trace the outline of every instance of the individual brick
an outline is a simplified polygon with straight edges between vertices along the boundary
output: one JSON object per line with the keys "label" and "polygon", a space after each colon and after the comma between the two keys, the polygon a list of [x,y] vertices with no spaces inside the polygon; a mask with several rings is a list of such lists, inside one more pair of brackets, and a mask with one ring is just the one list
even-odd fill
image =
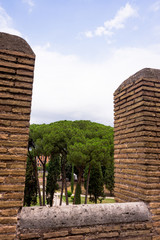
{"label": "individual brick", "polygon": [[21,201],[12,201],[9,200],[5,201],[0,201],[0,208],[7,208],[18,207],[22,207],[23,206],[23,202]]}
{"label": "individual brick", "polygon": [[12,62],[16,62],[16,59],[18,59],[14,56],[12,56],[0,53],[0,60],[6,60]]}
{"label": "individual brick", "polygon": [[18,192],[16,191],[21,192],[22,191],[23,193],[24,189],[24,185],[0,185],[0,191],[8,191],[6,192],[11,191],[13,191]]}
{"label": "individual brick", "polygon": [[43,234],[45,240],[46,239],[56,237],[68,236],[66,235],[68,235],[68,231],[66,230],[67,231],[62,231],[60,230],[58,231],[46,233]]}
{"label": "individual brick", "polygon": [[0,217],[0,224],[12,224],[17,223],[17,217]]}
{"label": "individual brick", "polygon": [[29,65],[34,66],[34,61],[35,63],[34,59],[30,59],[19,57],[18,58],[18,63],[26,64]]}
{"label": "individual brick", "polygon": [[0,232],[1,234],[10,233],[15,233],[16,231],[16,226],[10,226],[6,225],[8,226],[3,225],[5,226],[0,226]]}
{"label": "individual brick", "polygon": [[13,208],[8,208],[10,209],[0,209],[0,215],[3,216],[7,217],[14,216],[18,214],[18,209],[16,208],[17,209]]}
{"label": "individual brick", "polygon": [[23,233],[25,234],[21,234],[20,239],[27,239],[25,240],[30,239],[36,239],[40,237],[41,236],[37,233]]}
{"label": "individual brick", "polygon": [[15,240],[16,238],[16,234],[10,234],[8,235],[4,234],[0,234],[0,239],[3,240]]}
{"label": "individual brick", "polygon": [[49,239],[51,240],[84,240],[84,236],[82,235],[78,235],[80,236],[70,236],[66,237],[54,238]]}

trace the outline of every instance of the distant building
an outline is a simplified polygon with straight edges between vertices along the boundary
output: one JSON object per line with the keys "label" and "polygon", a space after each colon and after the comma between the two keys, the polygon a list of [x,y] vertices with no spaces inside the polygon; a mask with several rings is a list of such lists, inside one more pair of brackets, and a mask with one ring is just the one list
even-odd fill
{"label": "distant building", "polygon": [[[36,156],[36,160],[37,164],[38,167],[42,167],[41,161],[39,160],[38,156]],[[42,161],[43,163],[45,160],[45,156],[40,156],[40,158]],[[49,157],[46,158],[46,163],[50,162],[49,161]]]}

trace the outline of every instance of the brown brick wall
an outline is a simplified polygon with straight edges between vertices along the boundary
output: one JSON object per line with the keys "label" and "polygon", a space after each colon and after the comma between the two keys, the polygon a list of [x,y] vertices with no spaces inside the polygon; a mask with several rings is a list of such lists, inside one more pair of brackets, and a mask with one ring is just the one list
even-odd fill
{"label": "brown brick wall", "polygon": [[23,204],[23,200],[25,176],[26,160],[27,155],[28,139],[30,114],[32,93],[33,73],[35,56],[34,54],[26,42],[21,38],[8,34],[0,33],[0,239],[15,239],[16,237],[17,214],[20,208]]}
{"label": "brown brick wall", "polygon": [[57,229],[52,231],[40,231],[40,229],[39,229],[35,232],[36,231],[30,232],[25,232],[21,232],[20,237],[20,239],[35,239],[66,240],[91,240],[95,239],[99,240],[103,239],[122,240],[130,240],[134,239],[139,240],[151,240],[152,238],[152,224],[148,222],[142,222],[144,223],[137,222],[133,222],[135,223],[117,224],[112,224],[93,226],[80,227],[66,228]]}
{"label": "brown brick wall", "polygon": [[152,239],[160,239],[158,236],[160,233],[160,70],[150,69],[143,69],[128,79],[115,91],[114,98],[115,108],[114,106],[115,114],[114,130],[115,158],[115,194],[117,202],[143,201],[149,204],[151,211],[155,229],[155,235],[158,234]]}

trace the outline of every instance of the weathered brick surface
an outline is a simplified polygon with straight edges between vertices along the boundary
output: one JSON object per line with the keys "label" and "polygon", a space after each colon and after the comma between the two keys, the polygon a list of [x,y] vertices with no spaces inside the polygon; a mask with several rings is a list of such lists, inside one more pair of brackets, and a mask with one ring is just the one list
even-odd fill
{"label": "weathered brick surface", "polygon": [[0,239],[7,240],[16,238],[16,232],[17,216],[19,209],[23,204],[24,188],[26,162],[28,142],[29,124],[32,93],[33,73],[35,56],[28,44],[21,38],[7,34],[0,33]]}
{"label": "weathered brick surface", "polygon": [[72,239],[75,240],[80,240],[78,239],[86,240],[99,239],[97,240],[104,239],[113,239],[117,240],[122,239],[144,239],[151,240],[152,232],[152,223],[148,222],[133,222],[135,223],[122,224],[124,223],[118,224],[101,225],[95,226],[77,227],[67,228],[63,228],[53,231],[44,232],[39,229],[38,228],[38,232],[35,233],[33,230],[29,232],[21,229],[20,235],[20,239],[38,239],[63,240],[61,239],[68,240]]}
{"label": "weathered brick surface", "polygon": [[6,234],[0,234],[0,239],[3,240],[15,240],[16,238],[16,234],[8,234],[4,233]]}
{"label": "weathered brick surface", "polygon": [[115,192],[116,200],[120,202],[135,201],[144,201],[149,203],[152,215],[152,218],[154,222],[153,239],[158,239],[160,224],[160,143],[160,87],[160,70],[152,69],[143,69],[122,83],[120,87],[115,92],[114,97],[115,117],[114,115],[115,135],[114,143],[115,145]]}

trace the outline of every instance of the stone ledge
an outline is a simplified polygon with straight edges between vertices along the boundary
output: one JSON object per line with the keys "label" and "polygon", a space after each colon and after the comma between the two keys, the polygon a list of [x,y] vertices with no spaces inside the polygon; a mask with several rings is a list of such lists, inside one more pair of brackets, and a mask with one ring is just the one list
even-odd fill
{"label": "stone ledge", "polygon": [[42,230],[47,229],[52,229],[68,227],[78,227],[105,224],[125,223],[136,222],[142,222],[150,220],[150,214],[148,209],[146,205],[142,202],[134,202],[130,203],[116,203],[112,204],[80,205],[75,205],[51,207],[23,207],[18,217],[19,221],[18,225],[20,229],[40,229]]}

